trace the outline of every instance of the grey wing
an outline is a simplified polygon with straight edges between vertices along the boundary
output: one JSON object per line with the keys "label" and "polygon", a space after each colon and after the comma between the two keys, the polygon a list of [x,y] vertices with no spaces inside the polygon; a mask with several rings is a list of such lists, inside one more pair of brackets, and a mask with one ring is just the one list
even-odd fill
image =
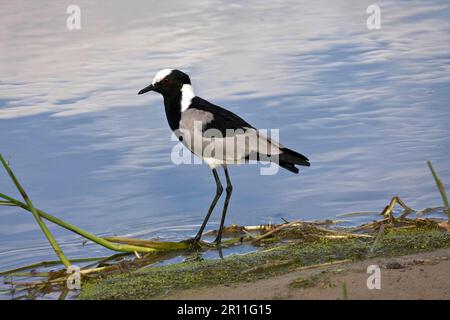
{"label": "grey wing", "polygon": [[[235,114],[228,112],[212,112],[208,110],[193,108],[192,107],[183,112],[180,123],[178,135],[186,147],[199,157],[218,160],[218,163],[227,164],[247,162],[249,160],[269,160],[267,156],[273,157],[280,154],[282,146],[277,142],[270,139],[247,123],[241,121],[239,126],[225,125],[230,122],[230,116]],[[214,124],[222,124],[219,126]]]}

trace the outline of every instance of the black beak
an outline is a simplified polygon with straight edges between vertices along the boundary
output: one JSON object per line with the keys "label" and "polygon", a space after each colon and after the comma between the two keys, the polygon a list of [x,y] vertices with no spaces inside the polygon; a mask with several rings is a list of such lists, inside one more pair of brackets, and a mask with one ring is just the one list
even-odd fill
{"label": "black beak", "polygon": [[146,92],[154,90],[154,87],[151,83],[150,85],[144,88],[138,92],[138,96],[139,95],[146,93]]}

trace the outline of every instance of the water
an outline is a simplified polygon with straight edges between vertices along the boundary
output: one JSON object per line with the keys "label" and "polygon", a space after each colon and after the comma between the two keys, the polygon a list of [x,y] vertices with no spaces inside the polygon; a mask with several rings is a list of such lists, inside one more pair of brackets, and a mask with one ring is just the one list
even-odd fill
{"label": "water", "polygon": [[[37,207],[98,235],[113,235],[180,240],[194,235],[214,194],[214,180],[206,165],[175,166],[170,160],[173,145],[160,98],[155,94],[137,95],[160,68],[175,67],[190,73],[196,94],[236,112],[258,128],[280,128],[281,143],[308,156],[313,164],[298,176],[282,170],[276,176],[262,176],[257,165],[233,167],[229,170],[235,187],[226,222],[247,225],[298,219],[308,220],[330,218],[345,212],[382,210],[392,196],[398,195],[410,206],[417,209],[441,205],[441,200],[425,162],[430,158],[444,182],[450,183],[449,151],[450,147],[450,89],[450,6],[448,1],[380,1],[382,30],[368,31],[366,9],[372,1],[280,1],[268,3],[219,1],[197,1],[188,5],[181,1],[158,1],[151,5],[146,1],[79,1],[75,2],[81,7],[82,30],[70,31],[66,28],[66,4],[52,1],[2,1],[0,5],[0,151],[7,159]],[[0,207],[0,270],[56,258],[30,214],[16,208]],[[68,257],[101,256],[111,252],[92,244],[83,245],[82,238],[49,225]],[[0,192],[20,198],[4,171],[0,171]],[[217,228],[220,213],[218,208],[208,228]]]}

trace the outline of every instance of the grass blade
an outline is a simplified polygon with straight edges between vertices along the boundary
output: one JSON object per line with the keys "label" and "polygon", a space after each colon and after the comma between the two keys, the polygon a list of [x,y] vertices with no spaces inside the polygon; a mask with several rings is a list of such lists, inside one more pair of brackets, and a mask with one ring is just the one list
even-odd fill
{"label": "grass blade", "polygon": [[27,205],[44,234],[48,240],[53,249],[63,264],[67,267],[71,265],[70,262],[64,254],[60,247],[47,227],[34,207],[30,199],[11,169],[1,154],[0,155],[0,160],[5,168],[8,174],[14,183],[16,187],[21,194]]}
{"label": "grass blade", "polygon": [[[39,214],[43,218],[56,224],[85,238],[94,242],[111,250],[123,252],[127,252],[132,253],[135,251],[142,253],[155,253],[159,250],[153,248],[143,247],[132,245],[117,245],[110,242],[102,238],[88,232],[78,227],[68,223],[39,209],[36,209]],[[31,211],[29,207],[24,203],[16,199],[1,193],[0,192],[0,197],[12,203],[17,206],[22,208],[28,211]]]}
{"label": "grass blade", "polygon": [[445,210],[448,216],[448,221],[450,224],[450,217],[449,202],[446,193],[445,187],[438,175],[434,169],[432,165],[431,161],[427,161],[427,163],[430,169],[437,186],[442,198],[444,204]]}

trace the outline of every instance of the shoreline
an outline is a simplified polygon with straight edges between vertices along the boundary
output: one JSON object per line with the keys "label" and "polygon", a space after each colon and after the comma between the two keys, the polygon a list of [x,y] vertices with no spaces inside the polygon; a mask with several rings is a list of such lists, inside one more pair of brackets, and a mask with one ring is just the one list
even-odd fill
{"label": "shoreline", "polygon": [[[168,295],[163,299],[178,300],[206,300],[210,299],[229,300],[314,300],[318,299],[333,300],[341,300],[345,298],[343,293],[342,286],[345,282],[348,300],[369,299],[387,299],[391,300],[412,299],[439,299],[446,300],[450,299],[450,278],[448,274],[450,267],[450,247],[426,252],[394,257],[383,257],[314,268],[306,270],[300,268],[284,274],[253,282],[177,291]],[[376,265],[380,267],[381,283],[380,289],[368,289],[367,280],[369,275],[366,268],[371,265]]]}
{"label": "shoreline", "polygon": [[[404,272],[421,281],[419,287],[430,294],[422,298],[449,298],[450,282],[442,289],[435,289],[437,284],[449,279],[448,274],[450,263],[450,232],[433,228],[416,226],[412,228],[396,228],[386,230],[374,248],[374,239],[367,238],[298,240],[274,245],[261,251],[240,255],[235,254],[220,260],[189,260],[180,263],[143,269],[122,274],[109,276],[84,283],[79,299],[243,299],[334,299],[343,298],[341,283],[346,282],[349,299],[369,298],[366,292],[378,292],[378,299],[395,298],[385,290],[368,290],[365,283],[369,274],[360,271],[369,262],[379,263],[382,272],[387,278],[399,283],[397,289],[401,300],[402,286],[400,278],[395,272]],[[443,259],[436,264],[428,266],[428,255],[442,254]],[[407,259],[418,260],[423,260],[425,265],[413,264]],[[391,264],[391,269],[382,266],[399,259],[398,264]],[[431,275],[420,280],[420,274]],[[352,286],[354,280],[360,286]],[[342,273],[335,271],[343,269]],[[324,285],[326,290],[321,290]]]}

